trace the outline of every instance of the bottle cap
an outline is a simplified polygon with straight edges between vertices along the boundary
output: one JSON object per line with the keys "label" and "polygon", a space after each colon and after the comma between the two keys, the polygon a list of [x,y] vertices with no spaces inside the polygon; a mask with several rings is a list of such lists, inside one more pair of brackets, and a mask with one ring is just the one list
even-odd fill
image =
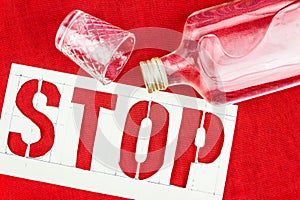
{"label": "bottle cap", "polygon": [[157,58],[153,58],[150,60],[140,62],[140,65],[144,81],[149,93],[152,93],[153,91],[160,90],[165,90],[168,86],[168,81],[166,71],[163,63],[160,58],[155,57]]}

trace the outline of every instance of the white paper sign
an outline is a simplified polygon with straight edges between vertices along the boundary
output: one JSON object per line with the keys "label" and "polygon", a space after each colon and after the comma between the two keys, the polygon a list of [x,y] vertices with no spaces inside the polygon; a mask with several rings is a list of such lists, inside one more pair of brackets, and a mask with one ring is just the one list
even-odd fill
{"label": "white paper sign", "polygon": [[[237,105],[228,105],[223,107],[211,105],[202,99],[195,98],[163,92],[148,94],[145,89],[127,85],[115,83],[103,86],[91,78],[16,64],[12,64],[0,122],[0,173],[13,176],[122,197],[134,199],[222,199],[226,177],[237,112]],[[194,120],[199,122],[194,132],[184,130],[188,123],[193,127]],[[189,144],[185,144],[184,137],[189,134],[193,137]],[[197,119],[188,119],[190,113],[199,112]],[[213,142],[220,146],[222,151],[215,153]],[[186,177],[182,174],[177,174],[187,166]],[[219,131],[217,138],[213,138],[209,135]],[[194,160],[188,162],[184,156],[191,157],[192,154]],[[151,159],[156,167],[152,168]],[[165,146],[162,140],[166,137]],[[133,135],[132,130],[138,130]]]}

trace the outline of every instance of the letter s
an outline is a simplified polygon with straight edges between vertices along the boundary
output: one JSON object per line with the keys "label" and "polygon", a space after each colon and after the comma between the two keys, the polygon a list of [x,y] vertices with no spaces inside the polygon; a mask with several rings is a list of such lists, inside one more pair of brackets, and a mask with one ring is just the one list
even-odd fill
{"label": "letter s", "polygon": [[[39,127],[41,136],[40,140],[34,143],[30,144],[29,156],[34,158],[35,157],[39,157],[45,155],[49,151],[50,151],[54,143],[54,127],[52,123],[48,117],[44,114],[35,109],[33,105],[33,100],[34,96],[38,91],[38,80],[30,80],[23,84],[18,93],[16,99],[16,104],[19,110],[34,123]],[[28,144],[23,141],[20,133],[10,132],[8,136],[8,146],[11,151],[15,154],[21,156],[25,156]],[[60,100],[60,94],[56,86],[49,82],[43,81],[42,84],[41,91],[47,98],[47,106],[51,106],[58,107]]]}

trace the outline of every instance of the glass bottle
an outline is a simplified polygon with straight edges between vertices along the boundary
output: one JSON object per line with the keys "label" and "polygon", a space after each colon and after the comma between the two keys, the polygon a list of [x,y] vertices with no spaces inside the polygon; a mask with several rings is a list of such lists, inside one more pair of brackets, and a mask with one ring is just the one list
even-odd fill
{"label": "glass bottle", "polygon": [[185,25],[182,41],[178,49],[171,53],[162,57],[140,62],[141,69],[146,87],[150,93],[156,90],[162,90],[170,86],[178,84],[189,84],[205,99],[214,104],[222,104],[235,103],[294,86],[299,85],[300,81],[300,14],[299,1],[283,0],[244,0],[235,1],[210,8],[198,11],[189,16]]}

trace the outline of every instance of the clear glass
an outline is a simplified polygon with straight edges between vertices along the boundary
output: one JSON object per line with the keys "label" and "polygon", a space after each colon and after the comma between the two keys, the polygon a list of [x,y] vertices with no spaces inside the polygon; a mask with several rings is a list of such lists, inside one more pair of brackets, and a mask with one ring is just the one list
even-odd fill
{"label": "clear glass", "polygon": [[55,44],[58,50],[59,50],[67,56],[92,76],[104,84],[107,84],[115,79],[119,74],[125,65],[133,50],[135,42],[135,37],[132,33],[128,32],[90,15],[79,10],[75,10],[68,14],[61,24],[56,35]]}
{"label": "clear glass", "polygon": [[[236,1],[195,12],[187,19],[181,44],[177,50],[159,59],[155,58],[150,61],[140,63],[145,82],[149,92],[159,89],[165,89],[168,85],[189,84],[205,99],[214,104],[222,104],[235,103],[294,86],[300,85],[300,14],[299,1],[277,0],[270,1],[266,0],[245,0]],[[166,76],[164,82],[164,72]]]}

